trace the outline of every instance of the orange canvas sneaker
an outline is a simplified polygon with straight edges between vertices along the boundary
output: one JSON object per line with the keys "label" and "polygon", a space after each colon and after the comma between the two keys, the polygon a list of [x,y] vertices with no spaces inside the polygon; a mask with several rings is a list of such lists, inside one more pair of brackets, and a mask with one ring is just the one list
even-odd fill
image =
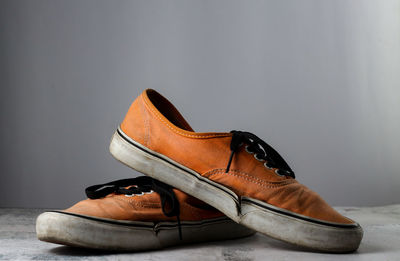
{"label": "orange canvas sneaker", "polygon": [[110,150],[114,157],[125,164],[145,174],[179,189],[213,206],[235,221],[259,232],[290,243],[321,251],[334,252],[350,252],[357,249],[362,238],[363,232],[359,224],[341,215],[325,202],[320,196],[297,181],[294,173],[277,151],[255,135],[248,132],[234,131],[227,133],[199,133],[194,131],[173,105],[156,91],[148,89],[143,92],[132,104],[125,118],[113,136],[110,146]]}
{"label": "orange canvas sneaker", "polygon": [[36,220],[36,232],[39,240],[60,244],[88,248],[124,251],[139,251],[163,248],[173,245],[238,238],[251,235],[255,232],[234,222],[219,211],[201,201],[150,177],[143,176],[137,178],[121,180],[99,185],[92,186],[86,189],[86,193],[89,199],[84,200],[65,210],[44,212]]}

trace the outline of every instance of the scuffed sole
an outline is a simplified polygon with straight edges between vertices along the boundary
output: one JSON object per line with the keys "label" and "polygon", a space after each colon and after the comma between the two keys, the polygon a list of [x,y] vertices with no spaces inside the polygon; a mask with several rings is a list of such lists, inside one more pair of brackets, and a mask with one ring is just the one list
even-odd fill
{"label": "scuffed sole", "polygon": [[157,223],[149,222],[138,222],[120,221],[73,214],[64,212],[55,212],[45,212],[38,216],[36,223],[36,232],[39,240],[58,244],[71,246],[114,251],[141,251],[159,249],[175,245],[240,238],[254,234],[255,232],[242,226],[237,224],[226,217],[197,221],[183,221],[181,225],[183,238],[179,239],[178,227],[176,222],[161,222]]}
{"label": "scuffed sole", "polygon": [[119,161],[136,170],[179,189],[213,206],[238,223],[264,234],[286,242],[319,251],[342,253],[355,251],[359,247],[363,234],[362,228],[357,223],[351,224],[340,224],[327,222],[306,217],[277,207],[255,199],[244,197],[240,198],[233,192],[227,188],[206,178],[169,158],[145,147],[130,138],[119,128],[114,134],[110,146],[110,152]]}

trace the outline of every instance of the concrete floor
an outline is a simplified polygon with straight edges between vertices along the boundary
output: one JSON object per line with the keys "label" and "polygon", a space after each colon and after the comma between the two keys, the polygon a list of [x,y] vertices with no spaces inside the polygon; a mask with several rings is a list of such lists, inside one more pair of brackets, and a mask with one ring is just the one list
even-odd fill
{"label": "concrete floor", "polygon": [[284,243],[259,234],[243,239],[220,242],[214,242],[180,247],[176,247],[158,251],[137,253],[111,253],[79,249],[42,242],[36,239],[35,232],[35,219],[44,209],[20,209],[0,208],[0,260],[154,260],[215,260],[238,261],[263,260],[330,260],[400,260],[400,204],[382,207],[366,208],[346,207],[336,208],[343,214],[358,221],[364,227],[364,238],[358,251],[351,254],[333,254],[311,253]]}

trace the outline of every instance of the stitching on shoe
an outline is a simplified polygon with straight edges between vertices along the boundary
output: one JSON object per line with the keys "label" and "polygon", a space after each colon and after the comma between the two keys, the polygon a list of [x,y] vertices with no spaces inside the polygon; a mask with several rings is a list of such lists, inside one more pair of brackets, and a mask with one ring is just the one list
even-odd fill
{"label": "stitching on shoe", "polygon": [[181,132],[178,130],[177,130],[167,122],[158,115],[148,103],[146,99],[143,98],[143,95],[142,98],[146,106],[154,115],[159,120],[163,123],[169,128],[176,133],[181,135],[184,136],[192,138],[204,138],[223,137],[228,137],[232,135],[229,133],[214,134],[204,135],[192,135]]}
{"label": "stitching on shoe", "polygon": [[225,173],[225,169],[216,169],[209,171],[202,175],[204,176],[208,175],[207,178],[209,178],[214,175],[218,174],[222,174],[226,175],[226,174],[242,178],[247,180],[252,183],[254,183],[267,188],[276,188],[288,185],[295,183],[295,181],[293,180],[287,180],[274,182],[270,182],[262,180],[256,177],[252,176],[245,172],[238,170],[231,170],[227,173]]}

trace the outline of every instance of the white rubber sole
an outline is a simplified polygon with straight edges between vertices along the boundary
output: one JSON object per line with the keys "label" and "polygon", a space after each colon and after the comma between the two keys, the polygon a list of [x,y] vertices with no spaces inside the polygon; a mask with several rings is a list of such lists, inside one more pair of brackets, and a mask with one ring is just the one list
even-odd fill
{"label": "white rubber sole", "polygon": [[360,244],[363,234],[362,228],[357,224],[337,224],[314,219],[291,212],[252,198],[239,197],[232,191],[221,185],[203,177],[194,171],[176,162],[165,156],[147,148],[132,139],[118,129],[113,135],[110,146],[110,152],[119,161],[136,170],[179,189],[209,204],[222,212],[236,222],[264,234],[289,243],[320,251],[342,253],[355,251]]}
{"label": "white rubber sole", "polygon": [[200,221],[184,221],[181,223],[182,233],[182,241],[179,238],[178,226],[176,222],[161,222],[157,223],[149,222],[137,222],[121,221],[91,217],[60,212],[44,212],[37,218],[36,225],[36,232],[39,240],[58,244],[80,247],[116,251],[139,251],[159,249],[175,245],[239,238],[254,234],[255,232],[237,224],[226,217],[212,219]]}

